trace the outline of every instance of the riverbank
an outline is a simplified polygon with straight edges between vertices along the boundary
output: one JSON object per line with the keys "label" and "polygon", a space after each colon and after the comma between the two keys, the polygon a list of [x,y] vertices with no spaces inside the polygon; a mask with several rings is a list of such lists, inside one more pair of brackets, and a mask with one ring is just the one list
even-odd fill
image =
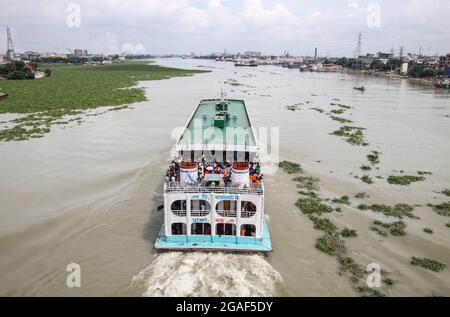
{"label": "riverbank", "polygon": [[364,75],[381,77],[385,77],[398,79],[407,80],[413,82],[424,84],[432,86],[433,82],[437,78],[417,78],[405,76],[403,76],[399,74],[387,72],[368,71],[366,70],[355,70],[347,69],[343,71],[344,73],[353,74]]}
{"label": "riverbank", "polygon": [[81,115],[87,110],[102,107],[117,107],[110,110],[120,110],[119,107],[129,104],[146,100],[143,89],[135,87],[139,81],[147,81],[168,79],[174,77],[190,76],[194,74],[206,72],[202,70],[186,70],[150,65],[148,61],[133,61],[119,64],[100,66],[70,65],[45,65],[52,70],[52,76],[38,80],[18,81],[9,80],[0,82],[0,89],[9,95],[7,99],[0,101],[0,114],[18,114],[18,118],[0,123],[0,141],[20,141],[32,138],[39,138],[50,131],[52,125],[67,124],[71,122],[82,123],[83,119]]}

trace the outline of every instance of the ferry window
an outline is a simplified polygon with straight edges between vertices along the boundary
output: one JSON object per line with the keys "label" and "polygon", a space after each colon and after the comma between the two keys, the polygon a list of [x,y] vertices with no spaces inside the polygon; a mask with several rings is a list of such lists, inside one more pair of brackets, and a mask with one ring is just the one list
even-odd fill
{"label": "ferry window", "polygon": [[236,217],[237,215],[237,202],[235,201],[220,201],[216,206],[216,210],[219,215],[223,217]]}
{"label": "ferry window", "polygon": [[191,216],[196,217],[204,217],[209,215],[211,211],[211,206],[209,202],[204,200],[191,200]]}
{"label": "ferry window", "polygon": [[255,204],[251,202],[243,201],[241,204],[241,217],[244,218],[250,218],[254,216],[256,214],[257,208]]}
{"label": "ferry window", "polygon": [[256,233],[256,226],[254,225],[250,225],[246,224],[248,225],[242,225],[241,228],[241,236],[246,237],[255,237]]}
{"label": "ferry window", "polygon": [[187,206],[186,204],[186,200],[177,200],[172,203],[171,208],[172,213],[180,217],[185,217],[186,215]]}
{"label": "ferry window", "polygon": [[191,234],[194,235],[211,235],[211,224],[207,223],[193,223],[191,227]]}
{"label": "ferry window", "polygon": [[217,224],[216,227],[216,235],[221,236],[235,236],[236,234],[236,225],[232,224]]}
{"label": "ferry window", "polygon": [[182,223],[173,223],[172,226],[172,235],[186,235],[187,233],[187,228],[186,224]]}

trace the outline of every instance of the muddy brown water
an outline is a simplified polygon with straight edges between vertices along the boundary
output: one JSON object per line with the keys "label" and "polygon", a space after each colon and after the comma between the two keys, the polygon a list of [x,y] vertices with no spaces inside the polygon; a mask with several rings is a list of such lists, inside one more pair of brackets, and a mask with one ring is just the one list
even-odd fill
{"label": "muddy brown water", "polygon": [[[157,63],[177,67],[210,69],[211,73],[139,84],[146,88],[148,101],[134,104],[132,109],[111,112],[95,117],[86,117],[83,124],[55,128],[42,139],[0,144],[0,296],[105,296],[357,296],[348,280],[337,274],[336,259],[316,251],[314,244],[320,233],[314,230],[310,221],[293,205],[299,196],[291,177],[281,172],[266,175],[266,206],[275,252],[268,256],[231,254],[177,253],[156,254],[152,247],[163,220],[162,213],[158,209],[162,202],[162,179],[174,140],[171,134],[176,127],[183,127],[200,99],[218,97],[222,88],[232,97],[245,98],[254,126],[259,127],[280,127],[280,158],[301,163],[307,174],[320,178],[321,194],[326,198],[351,197],[352,207],[343,207],[343,214],[329,216],[338,226],[358,229],[359,237],[346,241],[352,257],[362,264],[377,263],[398,283],[386,292],[392,296],[413,296],[450,295],[450,270],[434,273],[409,264],[411,256],[426,257],[450,264],[450,229],[445,226],[450,220],[434,213],[428,205],[448,201],[448,197],[436,193],[450,187],[450,93],[429,86],[397,79],[340,74],[303,73],[278,67],[236,68],[230,63],[196,60],[166,59]],[[379,214],[358,211],[354,208],[361,202],[394,204],[401,203],[418,204],[415,213],[421,220],[408,220],[407,236],[382,238],[368,229],[374,220],[390,221]],[[329,111],[331,101],[353,107],[342,116],[353,120],[355,125],[366,128],[365,135],[370,147],[356,147],[329,133],[339,128],[339,123],[309,108],[316,107]],[[414,175],[420,170],[434,173],[423,182],[404,187],[388,185],[386,179],[395,170]],[[375,185],[366,185],[353,176],[365,174],[358,167],[367,163],[366,156],[372,150],[382,151],[380,169],[371,172]],[[71,289],[66,286],[66,266],[77,262],[81,267],[81,289]],[[359,192],[367,192],[371,197],[361,201],[352,197]],[[285,106],[301,103],[299,111],[289,112]],[[230,86],[222,83],[235,78],[242,86]],[[363,94],[351,88],[362,85],[368,89]],[[423,232],[425,226],[434,229],[433,236]]]}

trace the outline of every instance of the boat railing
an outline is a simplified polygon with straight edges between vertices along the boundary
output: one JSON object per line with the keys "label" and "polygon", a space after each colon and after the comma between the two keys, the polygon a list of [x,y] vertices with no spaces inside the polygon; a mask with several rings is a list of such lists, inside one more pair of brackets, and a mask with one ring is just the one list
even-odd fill
{"label": "boat railing", "polygon": [[232,141],[218,140],[200,140],[202,141],[194,140],[180,140],[177,144],[177,146],[186,148],[194,146],[202,146],[206,147],[211,146],[224,146],[228,148],[232,148],[240,146],[242,146],[246,148],[258,146],[256,141],[252,141],[246,140],[243,142]]}
{"label": "boat railing", "polygon": [[172,210],[172,212],[175,216],[180,217],[186,217],[187,215],[187,210]]}
{"label": "boat railing", "polygon": [[264,188],[263,184],[251,184],[244,188],[230,187],[222,187],[206,186],[199,184],[187,185],[189,184],[182,184],[179,182],[167,182],[164,186],[165,193],[189,193],[193,194],[198,193],[204,193],[227,194],[232,194],[237,195],[241,194],[250,195],[264,195]]}
{"label": "boat railing", "polygon": [[216,213],[222,217],[229,218],[236,218],[237,216],[237,211],[235,210],[217,210]]}
{"label": "boat railing", "polygon": [[211,212],[210,210],[191,210],[191,216],[194,217],[204,217],[208,216]]}

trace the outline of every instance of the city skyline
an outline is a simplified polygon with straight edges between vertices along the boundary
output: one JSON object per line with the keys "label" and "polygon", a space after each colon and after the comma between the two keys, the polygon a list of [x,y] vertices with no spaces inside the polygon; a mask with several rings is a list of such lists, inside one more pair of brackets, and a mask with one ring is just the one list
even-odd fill
{"label": "city skyline", "polygon": [[[225,47],[229,52],[260,51],[266,54],[281,55],[285,50],[294,55],[314,54],[314,48],[319,47],[319,56],[352,56],[357,45],[358,32],[363,34],[362,53],[390,52],[392,48],[397,55],[401,46],[405,52],[446,55],[449,51],[450,35],[442,30],[450,29],[450,21],[444,17],[450,8],[450,3],[444,0],[381,1],[317,1],[313,3],[305,1],[248,0],[243,2],[232,0],[216,0],[206,1],[192,0],[146,1],[100,0],[93,3],[86,1],[23,1],[20,6],[8,0],[2,2],[6,10],[0,10],[0,16],[5,25],[1,26],[0,52],[6,53],[6,24],[11,27],[16,51],[50,51],[68,53],[76,48],[82,48],[94,53],[165,54],[177,54],[222,52]],[[33,19],[26,18],[29,12],[33,14]]]}

